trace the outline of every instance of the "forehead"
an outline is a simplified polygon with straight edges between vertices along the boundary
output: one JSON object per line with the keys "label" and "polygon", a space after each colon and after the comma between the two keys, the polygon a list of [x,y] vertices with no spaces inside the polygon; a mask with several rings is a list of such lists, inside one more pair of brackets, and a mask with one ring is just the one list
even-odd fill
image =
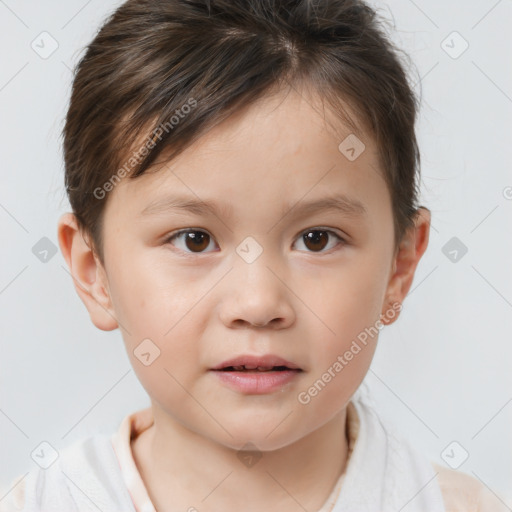
{"label": "forehead", "polygon": [[374,196],[387,190],[379,168],[377,149],[372,138],[358,131],[357,135],[314,95],[290,89],[272,96],[265,97],[243,109],[209,131],[177,157],[170,161],[156,164],[147,172],[134,180],[125,178],[113,191],[107,208],[130,210],[130,215],[137,216],[150,212],[155,213],[172,196],[208,203],[217,202],[232,214],[236,204],[256,206],[276,207],[280,214],[290,205],[302,200],[314,200],[326,195],[343,194],[354,203],[373,202]]}

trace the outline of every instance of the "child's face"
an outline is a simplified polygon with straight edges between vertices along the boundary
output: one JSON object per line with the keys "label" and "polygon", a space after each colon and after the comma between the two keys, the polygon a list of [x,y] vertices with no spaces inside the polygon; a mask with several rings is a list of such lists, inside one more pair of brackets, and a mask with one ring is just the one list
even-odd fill
{"label": "child's face", "polygon": [[[134,181],[124,180],[111,192],[104,219],[105,274],[99,273],[111,302],[105,306],[118,321],[98,320],[102,310],[90,314],[97,325],[109,330],[119,325],[133,366],[161,418],[166,417],[203,436],[236,449],[250,441],[263,450],[276,449],[308,435],[341,412],[367,372],[376,347],[377,336],[367,336],[367,341],[349,362],[344,356],[364,329],[382,325],[378,319],[392,308],[385,298],[392,288],[394,267],[393,222],[390,195],[378,168],[376,147],[370,138],[363,139],[366,149],[352,162],[337,147],[351,132],[341,128],[337,135],[326,126],[320,113],[310,106],[314,99],[292,92],[260,103],[213,130],[177,158],[153,174],[146,174]],[[277,355],[301,368],[286,383],[266,391],[244,390],[225,382],[212,368],[238,355]],[[365,212],[345,213],[338,209],[300,211],[308,203],[340,195],[363,204]],[[218,210],[215,214],[191,210],[165,208],[165,201],[177,198],[216,203]],[[331,374],[316,393],[307,391],[331,368]],[[156,354],[151,344],[139,346],[147,338],[159,348],[160,356],[147,366],[139,359],[151,361]],[[195,238],[181,234],[168,242],[171,233],[184,229],[194,230]],[[343,357],[342,369],[334,363]]]}

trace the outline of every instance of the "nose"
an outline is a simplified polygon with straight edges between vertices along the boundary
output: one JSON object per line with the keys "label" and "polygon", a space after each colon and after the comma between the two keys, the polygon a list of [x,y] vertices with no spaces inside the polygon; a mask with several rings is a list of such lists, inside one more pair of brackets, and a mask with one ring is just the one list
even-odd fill
{"label": "nose", "polygon": [[249,264],[242,260],[235,263],[235,268],[227,275],[222,291],[223,295],[219,313],[221,319],[226,326],[232,328],[249,327],[279,329],[287,327],[295,322],[295,311],[291,302],[293,294],[277,271],[268,264],[268,260],[261,257]]}

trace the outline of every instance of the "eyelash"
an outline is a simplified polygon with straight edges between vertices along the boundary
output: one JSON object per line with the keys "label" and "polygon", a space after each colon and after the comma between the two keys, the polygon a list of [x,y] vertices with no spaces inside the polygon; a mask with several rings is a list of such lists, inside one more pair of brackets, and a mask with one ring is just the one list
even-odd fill
{"label": "eyelash", "polygon": [[[300,233],[298,239],[300,240],[303,235],[309,232],[323,232],[331,234],[335,236],[341,242],[335,246],[335,249],[339,245],[346,245],[347,241],[342,237],[334,231],[329,229],[320,227],[310,228],[305,230]],[[190,233],[190,232],[194,233],[198,232],[208,234],[209,236],[209,233],[201,229],[195,229],[190,228],[184,229],[174,232],[165,239],[164,244],[170,244],[172,240],[183,234]],[[205,254],[208,252],[202,252],[182,251],[180,248],[179,250],[183,252],[188,256],[192,255],[198,255]],[[317,252],[313,251],[302,251],[304,252],[308,252],[312,254],[323,254],[327,251],[321,251]]]}

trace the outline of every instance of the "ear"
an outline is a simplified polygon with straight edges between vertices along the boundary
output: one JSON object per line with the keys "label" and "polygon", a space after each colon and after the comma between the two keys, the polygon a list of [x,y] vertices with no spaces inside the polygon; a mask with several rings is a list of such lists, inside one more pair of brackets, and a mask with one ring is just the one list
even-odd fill
{"label": "ear", "polygon": [[71,272],[76,291],[85,305],[95,326],[102,330],[109,331],[118,327],[111,301],[106,273],[97,256],[84,238],[80,230],[75,216],[70,213],[64,213],[58,221],[58,240],[61,251]]}
{"label": "ear", "polygon": [[[430,229],[431,213],[427,208],[421,207],[417,211],[414,226],[409,229],[404,235],[397,250],[393,259],[393,266],[390,279],[386,291],[386,299],[382,309],[381,318],[382,323],[388,325],[394,322],[398,318],[401,308],[401,304],[405,298],[412,284],[416,268],[428,245]],[[391,308],[393,311],[391,315]]]}

